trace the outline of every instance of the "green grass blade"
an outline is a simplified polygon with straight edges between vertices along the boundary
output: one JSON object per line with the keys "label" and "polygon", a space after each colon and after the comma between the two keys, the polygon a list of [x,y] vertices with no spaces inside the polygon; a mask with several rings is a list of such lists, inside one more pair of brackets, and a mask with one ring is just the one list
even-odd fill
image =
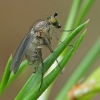
{"label": "green grass blade", "polygon": [[84,75],[85,75],[85,74],[91,66],[91,63],[92,65],[94,61],[98,56],[100,52],[100,38],[99,38],[91,49],[88,53],[83,59],[72,74],[67,81],[59,93],[55,100],[61,100],[59,98],[64,98],[62,100],[64,100],[65,96],[66,96],[73,85],[78,82],[79,79]]}
{"label": "green grass blade", "polygon": [[9,79],[11,71],[10,73],[10,67],[12,60],[12,56],[11,54],[10,58],[9,58],[6,66],[5,69],[2,79],[1,83],[0,84],[0,96],[2,94],[4,90]]}
{"label": "green grass blade", "polygon": [[85,82],[87,82],[92,79],[94,79],[98,82],[100,82],[100,76],[99,78],[100,74],[100,65],[99,67],[95,69],[96,70],[92,72],[90,76],[89,74],[89,76],[86,80]]}
{"label": "green grass blade", "polygon": [[[74,20],[75,20],[76,15],[79,8],[80,2],[83,2],[80,0],[73,0],[73,2],[69,15],[68,13],[68,17],[65,25],[64,30],[70,30],[72,28]],[[62,41],[67,37],[69,36],[70,32],[65,33],[64,31],[60,39]]]}
{"label": "green grass blade", "polygon": [[[42,94],[44,90],[54,81],[61,71],[58,66],[49,74],[48,74],[46,78],[44,78],[43,84],[40,92],[37,93],[37,92],[39,88],[39,84],[36,85],[38,86],[29,91],[28,95],[26,95],[23,99],[23,100],[27,99],[25,100],[32,100],[34,97],[34,100],[36,100],[41,94],[41,92]],[[74,53],[78,47],[82,40],[86,32],[85,30],[83,33],[77,41],[73,47],[68,54],[65,55],[64,60],[63,58],[60,64],[62,70],[63,69],[67,63]],[[19,98],[15,99],[18,100],[18,99]],[[60,100],[62,100],[61,98]]]}
{"label": "green grass blade", "polygon": [[[71,8],[67,17],[67,19],[65,23],[64,30],[68,30],[73,29],[72,27],[74,24],[76,15],[77,15],[80,5],[83,1],[79,0],[74,0],[71,2],[73,2],[71,6]],[[71,32],[66,32],[68,33],[63,32],[60,39],[62,41],[69,36]],[[64,52],[60,55],[60,59],[64,58],[63,57],[66,53],[68,46],[65,51],[64,49]],[[46,97],[47,99],[47,95],[45,95]],[[49,89],[48,92],[50,92]],[[74,28],[76,28],[75,26]],[[59,42],[58,44],[60,44]],[[58,57],[58,59],[59,59],[59,58]]]}
{"label": "green grass blade", "polygon": [[[41,73],[40,75],[41,71],[41,67],[40,67],[36,74],[32,75],[22,89],[19,93],[16,98],[16,100],[20,99],[20,98],[25,96],[31,89],[35,88],[40,81],[41,79]],[[64,42],[64,44],[69,44],[70,41],[84,28],[87,24],[89,20],[87,21],[75,29],[70,35]],[[46,72],[55,60],[52,54],[50,54],[48,58],[44,61],[44,69],[45,67],[44,72]],[[66,45],[61,45],[63,44],[60,45],[54,50],[56,58],[57,57],[58,57],[62,51],[66,48]]]}
{"label": "green grass blade", "polygon": [[84,0],[79,10],[79,12],[76,18],[76,21],[74,27],[77,27],[82,21],[86,15],[89,10],[96,0]]}
{"label": "green grass blade", "polygon": [[26,67],[27,65],[28,67],[28,61],[26,60],[24,60],[21,64],[17,73],[15,74],[13,74],[13,71],[11,74],[6,87],[8,87],[16,78]]}

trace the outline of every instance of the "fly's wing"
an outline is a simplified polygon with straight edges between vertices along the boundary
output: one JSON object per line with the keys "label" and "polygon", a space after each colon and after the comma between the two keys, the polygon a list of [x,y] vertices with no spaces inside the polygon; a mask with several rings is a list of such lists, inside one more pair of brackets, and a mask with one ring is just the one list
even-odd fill
{"label": "fly's wing", "polygon": [[28,33],[27,34],[25,37],[22,41],[17,49],[12,62],[10,69],[12,71],[13,69],[14,73],[16,73],[18,69],[25,54],[27,49],[29,46],[29,45],[32,41],[34,37],[34,34],[31,33],[31,31]]}

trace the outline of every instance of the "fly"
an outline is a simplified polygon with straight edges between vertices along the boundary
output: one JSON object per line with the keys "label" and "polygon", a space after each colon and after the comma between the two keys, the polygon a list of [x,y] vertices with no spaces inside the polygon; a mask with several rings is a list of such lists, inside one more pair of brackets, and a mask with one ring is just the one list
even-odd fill
{"label": "fly", "polygon": [[[52,48],[51,47],[51,42],[52,36],[54,33],[53,28],[60,29],[61,27],[61,26],[57,19],[56,20],[56,15],[57,17],[58,13],[54,13],[54,15],[53,16],[49,16],[47,19],[47,21],[41,19],[35,22],[30,30],[26,35],[20,44],[15,53],[11,64],[10,70],[14,72],[14,74],[17,72],[20,65],[24,56],[25,54],[25,56],[28,61],[29,65],[32,65],[34,69],[34,74],[37,70],[39,65],[42,64],[42,73],[41,84],[39,89],[39,91],[42,85],[44,72],[44,65],[42,55],[42,48],[45,46],[47,46],[53,55],[54,55]],[[60,66],[57,60],[55,56],[54,56],[56,61],[57,61],[58,65]],[[73,30],[68,30],[71,31]],[[58,39],[57,36],[56,38]]]}

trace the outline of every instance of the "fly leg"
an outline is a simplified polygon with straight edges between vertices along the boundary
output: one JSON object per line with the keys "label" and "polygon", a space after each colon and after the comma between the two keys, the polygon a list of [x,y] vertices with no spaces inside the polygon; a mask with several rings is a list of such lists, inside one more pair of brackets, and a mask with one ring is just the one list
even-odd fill
{"label": "fly leg", "polygon": [[38,68],[33,68],[36,70],[34,71],[32,72],[35,73],[36,73],[37,69]]}
{"label": "fly leg", "polygon": [[[50,45],[50,44],[47,39],[46,37],[45,39],[45,43],[49,49],[51,53],[52,53],[60,69],[61,70],[63,70],[61,68],[59,63],[55,55],[54,56],[54,52]],[[62,71],[61,71],[61,73],[62,75]]]}
{"label": "fly leg", "polygon": [[57,40],[58,41],[62,43],[64,45],[73,47],[73,45],[68,45],[70,44],[67,45],[63,43],[65,42],[60,41],[60,40],[55,32],[53,32],[54,35]]}
{"label": "fly leg", "polygon": [[39,92],[42,86],[44,73],[44,65],[42,55],[40,47],[38,50],[36,47],[37,55],[42,65],[42,73],[41,82],[38,92]]}

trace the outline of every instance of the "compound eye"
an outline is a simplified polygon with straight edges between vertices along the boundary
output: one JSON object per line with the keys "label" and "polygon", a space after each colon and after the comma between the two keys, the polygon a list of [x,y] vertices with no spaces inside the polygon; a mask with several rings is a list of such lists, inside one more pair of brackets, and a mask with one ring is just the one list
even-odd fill
{"label": "compound eye", "polygon": [[50,20],[53,25],[55,25],[57,22],[55,18],[51,18]]}
{"label": "compound eye", "polygon": [[57,24],[58,24],[56,19],[53,17],[50,19],[50,23],[51,22],[53,26],[57,26]]}

